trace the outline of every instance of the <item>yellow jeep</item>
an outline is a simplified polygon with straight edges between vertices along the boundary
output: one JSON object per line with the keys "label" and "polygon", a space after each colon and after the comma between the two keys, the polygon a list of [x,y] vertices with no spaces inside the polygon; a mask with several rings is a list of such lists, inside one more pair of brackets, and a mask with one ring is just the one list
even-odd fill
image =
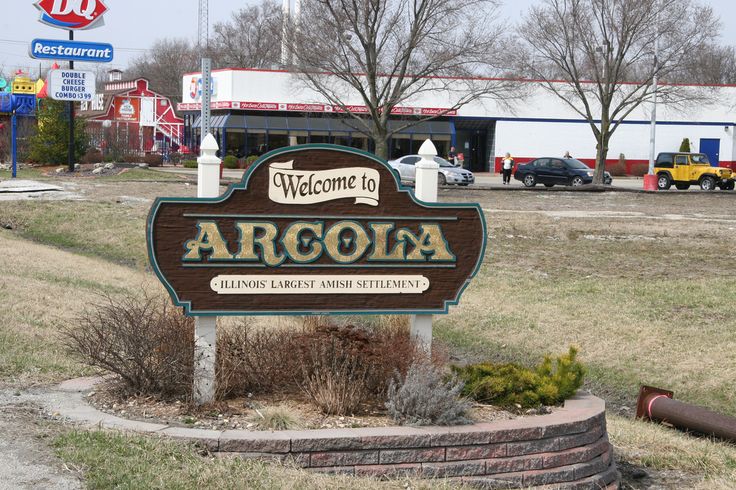
{"label": "yellow jeep", "polygon": [[724,190],[733,190],[735,186],[734,176],[731,169],[711,166],[706,154],[698,153],[664,152],[658,155],[655,165],[654,172],[657,176],[657,185],[659,190],[668,190],[673,183],[677,189],[686,190],[692,185],[699,185],[702,190],[713,190],[718,187]]}

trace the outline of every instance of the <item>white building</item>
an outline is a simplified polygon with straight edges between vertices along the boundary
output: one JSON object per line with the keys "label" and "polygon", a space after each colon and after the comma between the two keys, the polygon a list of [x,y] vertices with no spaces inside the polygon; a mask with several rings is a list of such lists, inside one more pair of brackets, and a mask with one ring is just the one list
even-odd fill
{"label": "white building", "polygon": [[[563,101],[534,81],[523,81],[529,95],[521,101],[508,105],[486,98],[467,104],[456,111],[444,112],[454,105],[453,93],[443,91],[423,93],[395,111],[397,120],[439,114],[443,115],[404,130],[394,135],[389,145],[391,158],[415,152],[423,140],[430,137],[444,156],[452,145],[465,155],[466,165],[474,171],[497,170],[501,156],[509,151],[519,163],[543,156],[562,156],[566,151],[590,165],[595,161],[596,143],[589,124]],[[371,150],[371,142],[319,94],[304,88],[296,77],[285,71],[248,69],[225,69],[213,71],[212,129],[227,154],[240,156],[259,155],[269,150],[293,144],[314,143],[333,143]],[[656,151],[678,151],[683,138],[689,138],[692,150],[707,153],[714,164],[736,167],[733,109],[736,105],[736,86],[709,87],[715,94],[714,103],[683,108],[671,107],[661,101],[658,105]],[[612,139],[609,148],[609,164],[617,162],[621,153],[625,156],[627,172],[643,168],[648,163],[651,103],[645,103],[622,122]],[[183,79],[183,101],[178,108],[184,115],[188,141],[198,141],[199,114],[201,97],[201,74],[186,74]],[[365,109],[357,94],[349,99],[355,113]]]}

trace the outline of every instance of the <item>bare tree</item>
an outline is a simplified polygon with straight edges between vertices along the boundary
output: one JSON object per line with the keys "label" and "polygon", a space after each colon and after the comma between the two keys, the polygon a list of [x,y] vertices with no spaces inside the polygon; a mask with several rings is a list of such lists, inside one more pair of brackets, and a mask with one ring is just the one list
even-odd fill
{"label": "bare tree", "polygon": [[210,51],[215,65],[219,67],[244,67],[263,68],[279,63],[281,54],[281,42],[280,38],[282,17],[281,8],[274,2],[265,0],[259,5],[248,6],[232,13],[230,21],[216,23],[213,28],[213,37],[210,41]]}
{"label": "bare tree", "polygon": [[[709,7],[700,6],[689,0],[544,0],[542,4],[530,10],[519,30],[528,47],[527,56],[522,59],[525,71],[542,82],[542,86],[560,98],[588,122],[596,140],[597,148],[594,182],[602,184],[609,142],[619,125],[641,104],[652,99],[654,76],[661,80],[657,95],[671,103],[686,102],[698,96],[692,89],[667,82],[691,62],[696,53],[700,52],[717,30],[718,22]],[[655,60],[655,44],[659,51]]]}
{"label": "bare tree", "polygon": [[152,88],[177,102],[181,102],[182,96],[182,78],[185,73],[199,71],[200,55],[187,39],[162,39],[156,41],[152,47],[145,53],[131,62],[128,69],[130,75],[136,77],[143,77],[149,80]]}
{"label": "bare tree", "polygon": [[[481,97],[505,98],[514,95],[512,82],[489,78],[501,73],[504,29],[496,23],[497,0],[302,0],[301,15],[285,34],[295,74],[302,85],[317,92],[351,118],[351,124],[375,141],[375,153],[385,159],[388,155],[388,140],[392,134],[410,125],[418,123],[422,118],[404,119],[401,126],[389,127],[389,118],[395,107],[410,103],[424,93],[434,93],[447,101],[446,110],[433,116],[443,115]],[[357,110],[354,105],[363,105],[366,111]]]}
{"label": "bare tree", "polygon": [[732,84],[736,83],[736,51],[733,46],[727,46],[714,43],[705,46],[696,55],[692,57],[690,63],[672,77],[673,81],[684,83],[705,84],[717,85],[720,84]]}

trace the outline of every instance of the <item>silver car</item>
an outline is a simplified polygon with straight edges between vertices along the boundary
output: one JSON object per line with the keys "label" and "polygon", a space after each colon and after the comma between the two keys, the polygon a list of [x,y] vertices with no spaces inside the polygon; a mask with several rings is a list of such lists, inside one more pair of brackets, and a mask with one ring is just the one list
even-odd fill
{"label": "silver car", "polygon": [[[439,164],[438,181],[439,185],[455,184],[465,186],[474,183],[474,176],[471,172],[460,167],[457,167],[448,161],[440,157],[435,156],[434,161]],[[392,167],[399,172],[402,181],[414,182],[416,173],[416,163],[423,158],[418,155],[408,155],[388,162]]]}

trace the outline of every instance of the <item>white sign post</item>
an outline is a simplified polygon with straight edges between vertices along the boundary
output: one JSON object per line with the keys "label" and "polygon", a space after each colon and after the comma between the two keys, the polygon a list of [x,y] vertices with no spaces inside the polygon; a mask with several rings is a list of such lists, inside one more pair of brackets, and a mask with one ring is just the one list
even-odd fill
{"label": "white sign post", "polygon": [[[214,401],[216,385],[215,373],[216,359],[216,330],[217,316],[196,316],[195,321],[195,336],[194,379],[193,395],[196,402],[202,404]],[[219,173],[221,160],[215,155],[219,147],[216,140],[212,134],[206,134],[200,146],[201,156],[197,159],[198,167],[198,175],[197,198],[204,198],[218,197],[220,180]]]}
{"label": "white sign post", "polygon": [[52,99],[61,101],[82,102],[90,102],[95,98],[96,92],[96,80],[94,72],[77,70],[69,70],[60,69],[56,70],[50,70],[48,78],[48,94]]}
{"label": "white sign post", "polygon": [[[418,152],[422,159],[416,163],[415,186],[415,196],[420,200],[426,202],[437,202],[438,194],[438,174],[439,164],[433,160],[437,154],[437,150],[431,140],[427,139],[421,146]],[[425,351],[431,352],[432,334],[432,315],[426,314],[420,314],[411,316],[411,335],[418,340]]]}

